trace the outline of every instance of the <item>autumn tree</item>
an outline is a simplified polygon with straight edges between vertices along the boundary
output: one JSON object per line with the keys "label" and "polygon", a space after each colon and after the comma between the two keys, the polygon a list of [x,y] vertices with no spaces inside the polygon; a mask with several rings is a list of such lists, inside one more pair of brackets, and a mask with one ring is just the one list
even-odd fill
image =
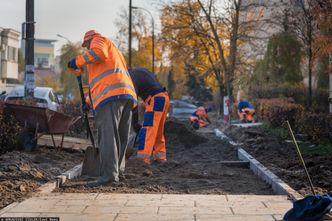
{"label": "autumn tree", "polygon": [[173,99],[173,95],[176,84],[175,85],[174,76],[173,70],[172,67],[169,71],[167,78],[167,88],[169,95],[170,98]]}
{"label": "autumn tree", "polygon": [[60,82],[59,80],[54,78],[54,77],[49,76],[45,76],[39,79],[37,79],[36,84],[36,86],[46,87],[50,87],[51,88],[55,91],[58,92],[61,88]]}
{"label": "autumn tree", "polygon": [[[144,12],[140,10],[133,10],[132,19],[132,38],[137,48],[132,47],[132,65],[133,67],[137,66],[146,68],[151,70],[152,64],[152,29],[150,21],[150,18],[146,19]],[[117,45],[122,52],[125,58],[128,60],[128,20],[129,18],[127,10],[123,10],[118,14],[118,18],[115,23],[115,24],[118,29],[118,33],[116,36],[115,41]],[[158,61],[160,54],[156,41],[154,50],[155,56],[155,66]],[[159,40],[155,36],[155,41]]]}
{"label": "autumn tree", "polygon": [[331,63],[332,57],[332,12],[331,14],[332,8],[332,2],[327,0],[318,0],[314,13],[315,17],[317,21],[317,27],[319,31],[318,35],[315,39],[314,45],[317,49],[318,53],[318,71],[317,88],[323,88],[327,89],[329,86],[329,73],[332,72],[332,68],[329,63],[329,59]]}
{"label": "autumn tree", "polygon": [[317,24],[317,20],[315,16],[319,0],[303,0],[299,1],[295,1],[292,12],[293,23],[292,27],[298,37],[302,42],[305,48],[305,54],[307,62],[308,82],[308,94],[307,107],[310,108],[312,107],[312,78],[315,59],[318,51],[314,46],[314,42],[316,37],[318,33]]}
{"label": "autumn tree", "polygon": [[[63,89],[64,100],[65,100],[70,96],[74,96],[75,99],[79,100],[79,93],[77,80],[75,75],[68,70],[67,65],[68,61],[71,59],[84,52],[84,50],[81,46],[81,43],[74,43],[68,42],[67,44],[63,45],[61,49],[60,62],[61,71],[60,75],[60,79],[61,85]],[[83,73],[83,79],[86,84],[87,81],[87,75]]]}
{"label": "autumn tree", "polygon": [[186,67],[186,72],[188,76],[188,81],[187,79],[186,86],[187,86],[189,95],[191,95],[194,99],[200,103],[202,103],[208,101],[212,101],[213,99],[212,91],[210,87],[208,86],[207,85],[205,79],[202,77],[197,76],[198,74],[196,73],[197,71],[194,66],[187,64]]}
{"label": "autumn tree", "polygon": [[[163,42],[168,50],[171,62],[175,62],[182,61],[182,63],[191,64],[196,68],[197,74],[205,77],[214,76],[221,98],[226,94],[232,98],[234,85],[235,75],[240,63],[239,54],[239,45],[244,42],[249,33],[254,30],[254,22],[258,17],[252,16],[248,19],[244,17],[240,19],[242,12],[249,10],[252,6],[249,4],[243,5],[242,0],[230,1],[222,5],[217,1],[211,0],[207,1],[195,0],[183,0],[175,3],[171,3],[164,6],[161,17]],[[221,111],[223,111],[223,107],[220,107]]]}

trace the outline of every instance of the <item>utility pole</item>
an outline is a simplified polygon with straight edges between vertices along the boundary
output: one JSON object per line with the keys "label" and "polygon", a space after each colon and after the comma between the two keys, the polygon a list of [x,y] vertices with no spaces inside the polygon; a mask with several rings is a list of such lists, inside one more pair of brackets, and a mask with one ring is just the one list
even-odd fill
{"label": "utility pole", "polygon": [[129,34],[128,45],[129,46],[128,51],[128,66],[130,69],[131,65],[131,59],[132,53],[131,55],[132,39],[132,0],[129,0],[129,32],[128,30]]}
{"label": "utility pole", "polygon": [[26,0],[26,21],[27,22],[23,23],[22,29],[22,37],[25,41],[25,81],[24,86],[25,96],[31,99],[34,95],[35,82],[34,77],[34,71],[35,73],[34,66],[34,23],[35,25],[34,18],[34,0]]}

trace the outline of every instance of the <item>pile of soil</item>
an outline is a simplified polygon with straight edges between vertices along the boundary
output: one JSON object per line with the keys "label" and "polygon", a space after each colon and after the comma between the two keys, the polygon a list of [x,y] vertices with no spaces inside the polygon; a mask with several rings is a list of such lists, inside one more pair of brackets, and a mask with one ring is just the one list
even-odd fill
{"label": "pile of soil", "polygon": [[55,191],[64,192],[105,192],[128,193],[162,193],[185,194],[273,194],[271,188],[257,177],[247,168],[231,167],[222,165],[219,161],[226,161],[237,160],[237,150],[231,145],[215,137],[213,133],[201,134],[194,131],[184,123],[172,119],[166,122],[165,132],[167,147],[167,155],[168,161],[165,163],[153,163],[150,165],[144,165],[139,159],[129,159],[126,163],[126,180],[121,182],[120,185],[112,185],[101,187],[90,188],[85,185],[87,183],[79,179],[68,181],[60,188]]}
{"label": "pile of soil", "polygon": [[[225,125],[220,125],[222,131],[235,141],[242,144],[240,146],[252,155],[259,161],[293,188],[303,195],[311,194],[310,187],[301,163],[296,152],[295,145],[291,142],[287,142],[278,137],[269,134],[267,130],[263,128],[241,128],[223,124]],[[327,193],[332,196],[332,155],[319,156],[315,156],[302,154],[317,193]]]}
{"label": "pile of soil", "polygon": [[46,148],[41,148],[34,152],[30,152],[14,151],[6,153],[0,156],[0,209],[14,202],[19,202],[29,197],[43,184],[53,179],[57,176],[69,169],[82,162],[83,154],[79,152],[73,151],[69,152]]}

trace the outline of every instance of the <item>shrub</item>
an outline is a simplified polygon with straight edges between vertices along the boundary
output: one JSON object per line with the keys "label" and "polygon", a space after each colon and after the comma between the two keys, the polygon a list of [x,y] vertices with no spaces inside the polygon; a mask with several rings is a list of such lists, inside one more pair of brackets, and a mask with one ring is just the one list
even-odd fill
{"label": "shrub", "polygon": [[290,98],[294,99],[295,102],[304,106],[306,101],[306,96],[307,92],[305,87],[301,85],[289,85],[283,84],[285,85],[268,85],[252,88],[250,90],[250,94],[252,98],[257,99],[262,99],[283,98]]}
{"label": "shrub", "polygon": [[17,122],[14,118],[10,116],[4,115],[3,108],[3,104],[1,101],[0,106],[0,155],[4,153],[18,148],[18,143],[17,139],[19,134],[21,130],[21,128]]}
{"label": "shrub", "polygon": [[315,142],[318,142],[323,140],[327,140],[332,141],[332,114],[317,113],[309,112],[302,112],[298,117],[296,120],[296,128],[297,132],[307,134],[309,139]]}
{"label": "shrub", "polygon": [[[294,102],[303,106],[306,106],[307,102],[308,90],[305,86],[301,85],[289,85],[286,84],[282,85],[268,85],[257,87],[251,88],[250,91],[251,100],[256,99],[262,99],[283,98],[293,98]],[[320,112],[328,112],[328,100],[329,94],[328,90],[324,89],[313,89],[312,99],[313,109]]]}
{"label": "shrub", "polygon": [[272,127],[277,127],[282,126],[283,123],[287,120],[289,121],[292,126],[295,123],[297,118],[304,110],[303,106],[298,104],[295,104],[293,99],[289,98],[276,98],[272,99],[261,99],[257,101],[256,110],[257,116],[261,119],[270,123]]}

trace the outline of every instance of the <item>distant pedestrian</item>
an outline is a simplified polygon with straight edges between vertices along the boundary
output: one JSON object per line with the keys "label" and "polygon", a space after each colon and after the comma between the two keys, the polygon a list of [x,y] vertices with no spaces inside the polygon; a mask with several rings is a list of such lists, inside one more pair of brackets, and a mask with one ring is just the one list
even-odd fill
{"label": "distant pedestrian", "polygon": [[111,40],[92,29],[85,34],[82,46],[90,50],[85,54],[79,55],[68,62],[68,67],[72,69],[80,69],[87,65],[89,85],[91,92],[91,96],[92,106],[96,114],[95,120],[98,131],[98,145],[100,150],[101,164],[101,174],[97,180],[89,183],[90,186],[94,186],[105,185],[110,183],[119,181],[119,176],[124,176],[125,164],[125,154],[128,142],[131,124],[132,110],[137,103],[137,98],[133,84],[128,72],[125,60],[121,53]]}

